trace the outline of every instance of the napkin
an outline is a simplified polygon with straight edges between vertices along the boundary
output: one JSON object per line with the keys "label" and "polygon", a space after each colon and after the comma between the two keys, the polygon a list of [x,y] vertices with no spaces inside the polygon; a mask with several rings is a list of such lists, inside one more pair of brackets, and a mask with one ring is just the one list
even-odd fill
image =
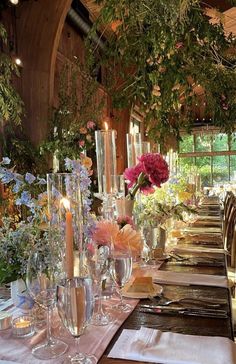
{"label": "napkin", "polygon": [[[191,246],[176,246],[171,249],[171,252],[180,253],[199,254],[199,253],[224,254],[228,254],[228,251],[222,248],[213,248],[203,247],[197,246],[199,247]],[[189,243],[191,243],[190,241]]]}
{"label": "napkin", "polygon": [[143,327],[139,330],[123,330],[119,338],[107,357],[150,362],[162,364],[234,364],[236,361],[236,345],[229,338],[204,336],[187,335],[169,332],[162,332],[158,330]]}
{"label": "napkin", "polygon": [[159,283],[167,284],[188,285],[194,285],[192,284],[199,285],[211,286],[222,287],[228,287],[228,281],[226,276],[212,275],[202,274],[188,273],[184,273],[168,271],[161,271],[159,270],[153,274],[153,278],[154,282]]}

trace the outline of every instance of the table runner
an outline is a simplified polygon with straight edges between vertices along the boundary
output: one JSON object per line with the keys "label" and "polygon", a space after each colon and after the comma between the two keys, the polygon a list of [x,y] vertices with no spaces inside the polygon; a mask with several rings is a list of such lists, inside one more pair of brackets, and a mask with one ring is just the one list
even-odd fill
{"label": "table runner", "polygon": [[[0,359],[2,360],[13,361],[22,364],[41,364],[44,362],[36,358],[31,354],[31,348],[40,342],[44,338],[46,333],[45,329],[38,332],[32,337],[23,339],[17,339],[12,336],[12,329],[0,331]],[[87,353],[95,356],[99,360],[113,336],[132,311],[128,313],[119,313],[112,311],[113,315],[115,318],[114,322],[106,326],[97,326],[89,325],[84,335],[81,336],[80,343],[80,348],[81,352]],[[60,335],[58,335],[58,328],[53,331],[53,335],[68,343],[69,347],[68,352],[61,357],[45,361],[49,364],[58,364],[62,363],[65,356],[75,351],[75,347],[74,340],[70,334],[67,334],[67,332],[64,328]],[[138,300],[126,300],[131,305],[133,310],[136,307]],[[114,300],[106,301],[106,305],[110,307],[114,304]],[[15,315],[19,314],[19,311],[14,308],[10,311]]]}

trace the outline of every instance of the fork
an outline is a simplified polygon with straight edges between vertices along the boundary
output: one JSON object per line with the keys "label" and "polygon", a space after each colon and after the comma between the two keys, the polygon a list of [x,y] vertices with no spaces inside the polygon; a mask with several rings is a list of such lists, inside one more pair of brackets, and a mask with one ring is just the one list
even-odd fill
{"label": "fork", "polygon": [[187,304],[186,303],[194,304],[211,308],[219,308],[221,305],[218,303],[210,303],[205,301],[201,299],[188,297],[184,297],[186,298],[183,298],[175,300],[168,300],[162,303],[159,302],[158,304],[162,306],[166,306],[177,303],[181,304],[183,303]]}
{"label": "fork", "polygon": [[174,300],[175,299],[171,300],[167,298],[166,297],[166,301],[162,302],[160,302],[164,296],[155,297],[151,296],[148,296],[148,299],[152,301],[154,303],[161,306],[167,306],[173,304],[178,304],[186,303],[195,304],[199,306],[203,306],[209,308],[219,308],[221,305],[225,303],[222,299],[222,303],[220,302],[211,302],[207,301],[207,298],[205,301],[205,298],[198,298],[186,297]]}

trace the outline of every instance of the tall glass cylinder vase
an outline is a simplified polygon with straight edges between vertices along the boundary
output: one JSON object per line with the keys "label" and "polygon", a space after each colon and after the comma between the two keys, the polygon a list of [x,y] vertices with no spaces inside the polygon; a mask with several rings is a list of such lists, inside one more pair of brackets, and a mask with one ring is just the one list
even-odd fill
{"label": "tall glass cylinder vase", "polygon": [[128,166],[129,168],[135,166],[138,161],[137,158],[138,157],[142,155],[142,144],[141,135],[140,133],[137,133],[133,134],[126,134],[127,148],[127,158]]}
{"label": "tall glass cylinder vase", "polygon": [[116,174],[116,131],[109,129],[107,130],[101,130],[95,131],[96,150],[97,162],[98,185],[99,195],[103,196],[112,192],[112,185],[111,176]]}
{"label": "tall glass cylinder vase", "polygon": [[142,154],[150,153],[151,151],[151,146],[150,142],[145,141],[143,142],[142,143]]}
{"label": "tall glass cylinder vase", "polygon": [[[80,182],[79,175],[70,173],[52,173],[47,175],[48,208],[50,227],[50,237],[51,243],[61,249],[62,257],[64,264],[65,276],[70,279],[74,277],[74,268],[81,276],[83,268],[83,209],[80,188]],[[78,263],[75,260],[75,255],[79,257]],[[79,265],[79,267],[75,267],[75,264]],[[76,250],[78,254],[74,254]]]}

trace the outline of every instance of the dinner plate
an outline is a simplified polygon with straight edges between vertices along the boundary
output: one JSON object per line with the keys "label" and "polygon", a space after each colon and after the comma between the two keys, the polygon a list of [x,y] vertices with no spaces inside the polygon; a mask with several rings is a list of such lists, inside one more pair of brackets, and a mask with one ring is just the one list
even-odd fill
{"label": "dinner plate", "polygon": [[152,293],[135,292],[128,292],[128,289],[130,285],[126,286],[122,289],[122,294],[124,297],[138,299],[152,297],[159,295],[161,295],[163,291],[163,287],[162,286],[157,284],[153,284],[154,289]]}

